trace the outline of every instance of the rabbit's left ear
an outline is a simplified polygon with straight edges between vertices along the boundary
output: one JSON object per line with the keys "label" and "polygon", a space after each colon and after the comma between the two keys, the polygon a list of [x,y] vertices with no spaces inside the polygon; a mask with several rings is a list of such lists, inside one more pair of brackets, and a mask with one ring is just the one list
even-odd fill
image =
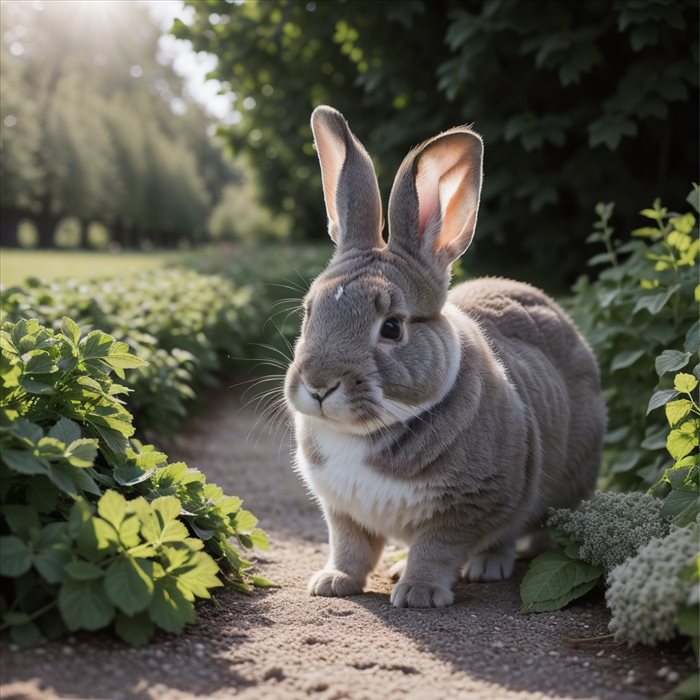
{"label": "rabbit's left ear", "polygon": [[344,117],[336,110],[327,106],[318,106],[311,116],[311,125],[320,163],[324,196],[329,223],[329,236],[340,247],[370,248],[385,245],[380,234],[383,226],[380,195],[376,176],[372,162],[362,145],[350,130]]}
{"label": "rabbit's left ear", "polygon": [[483,146],[481,137],[466,127],[457,127],[427,141],[409,153],[400,167],[393,186],[389,204],[389,247],[400,247],[415,255],[433,260],[440,266],[447,266],[461,255],[471,243],[476,224],[482,180]]}

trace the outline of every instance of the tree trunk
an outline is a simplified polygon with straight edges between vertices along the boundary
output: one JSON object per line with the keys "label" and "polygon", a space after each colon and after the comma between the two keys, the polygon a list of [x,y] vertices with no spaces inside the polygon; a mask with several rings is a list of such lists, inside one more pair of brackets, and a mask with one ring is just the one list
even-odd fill
{"label": "tree trunk", "polygon": [[38,234],[37,248],[42,249],[54,248],[55,244],[54,235],[59,219],[58,217],[47,213],[42,213],[34,219]]}
{"label": "tree trunk", "polygon": [[0,245],[4,247],[19,247],[18,229],[21,218],[21,214],[19,210],[15,208],[5,208],[0,213]]}
{"label": "tree trunk", "polygon": [[80,232],[79,243],[79,248],[82,250],[88,250],[90,247],[90,243],[88,238],[89,222],[79,219]]}

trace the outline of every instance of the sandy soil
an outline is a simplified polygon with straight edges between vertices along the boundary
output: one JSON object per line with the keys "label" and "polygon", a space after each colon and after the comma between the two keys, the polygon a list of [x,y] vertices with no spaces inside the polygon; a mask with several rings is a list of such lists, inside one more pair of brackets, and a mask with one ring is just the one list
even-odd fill
{"label": "sandy soil", "polygon": [[108,635],[81,635],[24,652],[2,642],[0,696],[5,699],[36,698],[231,698],[271,700],[295,698],[368,700],[474,698],[604,698],[629,699],[657,697],[692,671],[692,660],[680,644],[655,650],[626,648],[609,640],[575,641],[607,634],[607,613],[601,598],[593,597],[558,613],[519,616],[518,584],[525,567],[520,565],[513,580],[495,584],[459,584],[454,607],[435,610],[394,609],[389,605],[391,550],[387,552],[365,595],[344,599],[310,598],[305,591],[307,576],[322,565],[326,555],[325,526],[317,508],[290,469],[288,442],[279,434],[262,429],[247,437],[256,420],[250,409],[241,410],[237,393],[228,391],[213,397],[207,411],[191,422],[170,451],[202,469],[229,493],[243,496],[271,537],[272,551],[260,559],[260,571],[281,586],[246,597],[230,591],[220,594],[215,603],[200,606],[199,619],[182,637],[160,636],[145,650],[130,650]]}

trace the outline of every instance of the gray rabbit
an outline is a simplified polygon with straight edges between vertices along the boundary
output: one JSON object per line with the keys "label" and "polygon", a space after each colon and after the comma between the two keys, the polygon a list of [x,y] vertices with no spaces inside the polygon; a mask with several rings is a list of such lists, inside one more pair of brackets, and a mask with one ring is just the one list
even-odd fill
{"label": "gray rabbit", "polygon": [[285,395],[295,418],[296,467],[321,506],[329,527],[330,555],[325,568],[313,575],[308,586],[311,595],[344,596],[360,593],[379,558],[387,537],[397,537],[410,545],[407,560],[390,598],[395,607],[445,606],[454,602],[453,585],[460,570],[471,580],[492,581],[510,577],[514,567],[516,539],[541,524],[549,507],[574,507],[593,492],[598,472],[606,417],[597,364],[591,350],[564,311],[542,291],[526,284],[494,277],[465,282],[448,292],[451,264],[467,249],[474,235],[482,180],[482,139],[467,127],[457,127],[426,141],[408,154],[397,174],[390,197],[388,244],[382,239],[383,220],[379,189],[371,160],[338,111],[322,105],[313,112],[311,123],[320,161],[329,232],[337,248],[327,269],[314,281],[306,297],[302,329],[285,382]]}

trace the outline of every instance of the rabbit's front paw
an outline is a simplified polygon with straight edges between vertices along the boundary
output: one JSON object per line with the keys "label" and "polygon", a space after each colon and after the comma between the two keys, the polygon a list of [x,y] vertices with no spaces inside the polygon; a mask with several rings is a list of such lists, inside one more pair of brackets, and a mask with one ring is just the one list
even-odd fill
{"label": "rabbit's front paw", "polygon": [[323,569],[312,575],[309,581],[308,588],[309,594],[314,596],[335,597],[343,597],[361,593],[363,588],[362,582],[338,570],[327,569]]}
{"label": "rabbit's front paw", "polygon": [[393,606],[398,607],[426,608],[435,607],[442,607],[451,605],[454,600],[454,595],[451,588],[432,583],[415,581],[399,581],[394,587],[392,591],[390,600]]}

